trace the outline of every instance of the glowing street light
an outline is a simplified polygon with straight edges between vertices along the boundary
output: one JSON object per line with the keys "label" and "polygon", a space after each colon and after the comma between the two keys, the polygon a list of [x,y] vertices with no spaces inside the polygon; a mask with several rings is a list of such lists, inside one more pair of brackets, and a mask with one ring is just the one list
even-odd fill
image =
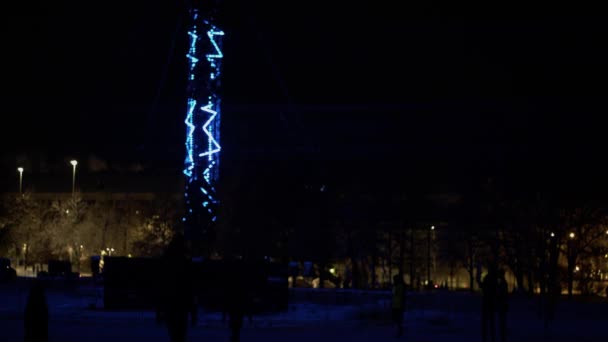
{"label": "glowing street light", "polygon": [[72,187],[72,196],[74,196],[75,192],[75,181],[76,167],[78,163],[76,160],[71,160],[70,163],[73,167]]}
{"label": "glowing street light", "polygon": [[431,232],[435,230],[435,226],[433,224],[427,232],[427,281],[430,282],[431,280]]}
{"label": "glowing street light", "polygon": [[572,240],[575,236],[575,233],[571,232],[569,235],[569,236]]}
{"label": "glowing street light", "polygon": [[24,168],[22,167],[18,167],[17,169],[19,173],[19,193],[22,194],[22,188],[23,174]]}

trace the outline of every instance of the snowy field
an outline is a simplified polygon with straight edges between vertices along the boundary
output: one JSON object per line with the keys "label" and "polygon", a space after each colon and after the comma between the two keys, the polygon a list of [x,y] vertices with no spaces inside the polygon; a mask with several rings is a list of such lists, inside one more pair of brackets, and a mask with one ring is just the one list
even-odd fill
{"label": "snowy field", "polygon": [[[301,289],[294,292],[287,312],[258,315],[254,317],[252,322],[246,322],[242,334],[242,341],[309,341],[381,341],[394,340],[393,331],[389,321],[388,293],[355,291],[337,296],[328,290]],[[74,289],[53,288],[47,291],[50,316],[49,328],[51,341],[131,341],[137,339],[144,341],[168,341],[165,326],[155,324],[154,312],[141,310],[112,312],[102,310],[102,288],[90,286],[82,286]],[[548,331],[544,329],[542,320],[538,314],[537,298],[511,296],[508,321],[510,341],[608,341],[608,302],[604,299],[591,302],[576,301],[570,302],[563,300],[559,305],[555,320]],[[417,341],[480,341],[479,295],[459,292],[410,293],[405,319],[406,333],[402,340]],[[22,284],[2,284],[0,288],[0,341],[23,341],[22,314],[27,295],[27,287]],[[229,341],[228,329],[219,314],[201,311],[198,324],[189,329],[189,341]]]}

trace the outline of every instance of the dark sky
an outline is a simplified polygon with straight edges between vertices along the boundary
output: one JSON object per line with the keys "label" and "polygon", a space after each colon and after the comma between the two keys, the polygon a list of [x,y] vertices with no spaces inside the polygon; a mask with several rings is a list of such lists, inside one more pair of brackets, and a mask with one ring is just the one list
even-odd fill
{"label": "dark sky", "polygon": [[[373,1],[350,2],[306,1],[226,1],[220,12],[226,33],[223,87],[223,137],[226,153],[242,156],[245,147],[266,150],[280,146],[312,146],[325,152],[323,158],[366,160],[379,156],[393,164],[441,169],[445,173],[485,169],[520,175],[573,179],[582,176],[603,181],[606,144],[604,123],[606,66],[606,21],[592,8],[526,7],[459,6],[428,2],[423,5]],[[41,148],[61,154],[96,154],[125,158],[154,158],[181,162],[183,151],[185,92],[186,13],[182,2],[133,0],[96,2],[66,1],[55,4],[33,1],[4,4],[2,11],[2,145],[7,154]]]}

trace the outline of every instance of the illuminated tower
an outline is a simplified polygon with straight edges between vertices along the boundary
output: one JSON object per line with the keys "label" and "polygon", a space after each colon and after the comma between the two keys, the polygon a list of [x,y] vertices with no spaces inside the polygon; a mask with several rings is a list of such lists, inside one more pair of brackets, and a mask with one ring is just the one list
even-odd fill
{"label": "illuminated tower", "polygon": [[187,234],[194,238],[211,239],[213,232],[213,225],[217,219],[218,199],[216,193],[216,185],[219,177],[220,145],[220,100],[218,92],[220,86],[222,54],[222,39],[224,32],[215,26],[214,8],[208,9],[203,9],[194,2],[190,6],[190,25],[187,33],[189,37],[189,49],[186,55],[189,69],[187,92],[187,109],[185,122],[186,128],[186,153],[184,173],[186,177],[185,194],[185,207],[186,211],[183,220]]}

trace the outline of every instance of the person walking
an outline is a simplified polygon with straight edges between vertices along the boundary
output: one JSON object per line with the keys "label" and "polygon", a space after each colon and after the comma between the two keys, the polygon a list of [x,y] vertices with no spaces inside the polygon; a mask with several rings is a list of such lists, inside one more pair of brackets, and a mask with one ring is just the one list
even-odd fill
{"label": "person walking", "polygon": [[482,341],[484,342],[488,341],[488,336],[490,341],[494,342],[496,333],[495,324],[496,297],[497,285],[496,266],[490,265],[486,275],[480,283],[480,287],[482,291],[482,305],[481,312],[482,310],[481,325]]}
{"label": "person walking", "polygon": [[24,318],[24,342],[48,342],[48,309],[46,297],[43,285],[41,281],[37,279],[30,290],[27,301]]}
{"label": "person walking", "polygon": [[497,276],[497,282],[495,307],[496,309],[498,321],[498,327],[500,339],[501,342],[506,342],[507,332],[507,324],[508,300],[508,285],[505,278],[505,273],[504,269],[499,269]]}
{"label": "person walking", "polygon": [[191,273],[190,263],[187,257],[187,248],[185,239],[181,234],[177,234],[168,245],[163,259],[163,270],[161,292],[160,314],[166,324],[171,342],[184,342],[186,339],[188,324],[188,318],[190,314],[194,323],[195,316],[192,310],[196,310],[194,298],[194,290],[193,281]]}
{"label": "person walking", "polygon": [[252,316],[252,298],[249,287],[247,283],[246,268],[242,261],[233,261],[228,269],[228,273],[225,279],[224,294],[224,315],[228,315],[229,324],[231,333],[230,338],[230,342],[240,342],[240,335],[245,315],[247,315],[251,324]]}
{"label": "person walking", "polygon": [[392,300],[392,320],[396,328],[396,337],[399,337],[403,335],[403,323],[405,307],[406,297],[406,286],[403,279],[401,272],[393,277]]}

